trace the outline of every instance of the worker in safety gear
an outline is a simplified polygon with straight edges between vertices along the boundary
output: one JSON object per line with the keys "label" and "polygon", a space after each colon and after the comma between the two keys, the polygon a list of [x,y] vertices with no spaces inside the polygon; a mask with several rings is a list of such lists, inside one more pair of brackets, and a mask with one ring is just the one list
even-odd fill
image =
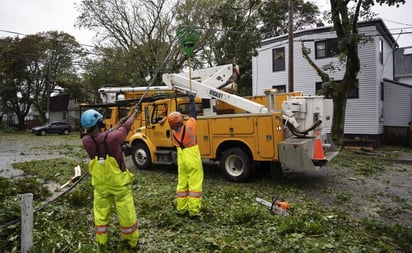
{"label": "worker in safety gear", "polygon": [[167,110],[167,105],[164,105],[162,108],[162,112],[161,117],[162,117],[161,121],[160,119],[158,123],[163,124],[165,121],[166,123],[167,117],[168,119]]}
{"label": "worker in safety gear", "polygon": [[193,95],[190,95],[190,111],[189,118],[185,124],[181,112],[171,112],[168,117],[168,122],[173,132],[173,136],[177,150],[178,174],[178,181],[176,193],[177,195],[177,210],[178,214],[183,215],[188,212],[189,216],[194,217],[200,214],[202,198],[203,172],[203,168],[200,153],[195,134],[197,113]]}
{"label": "worker in safety gear", "polygon": [[134,199],[132,193],[132,184],[134,176],[126,167],[121,147],[134,121],[137,114],[136,108],[131,115],[120,120],[118,124],[108,131],[103,131],[105,125],[102,114],[93,109],[89,109],[84,112],[81,117],[81,125],[87,130],[87,134],[82,137],[82,141],[85,149],[91,159],[88,165],[89,171],[92,177],[91,182],[94,188],[94,215],[96,238],[99,251],[105,251],[108,239],[108,226],[111,219],[111,209],[114,201],[120,226],[121,238],[127,248],[136,248],[139,238],[139,234]]}

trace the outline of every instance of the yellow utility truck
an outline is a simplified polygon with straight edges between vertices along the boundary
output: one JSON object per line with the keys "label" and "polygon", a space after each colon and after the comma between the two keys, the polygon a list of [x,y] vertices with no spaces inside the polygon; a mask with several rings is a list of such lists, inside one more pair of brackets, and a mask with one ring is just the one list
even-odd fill
{"label": "yellow utility truck", "polygon": [[[165,86],[137,87],[132,87],[128,86],[122,87],[112,87],[108,86],[99,89],[98,92],[100,96],[101,103],[95,104],[81,104],[80,111],[83,111],[90,108],[96,109],[103,115],[105,122],[105,128],[110,129],[113,127],[124,117],[131,114],[131,111],[136,103],[138,103],[141,99],[147,101],[154,101],[158,99],[164,98],[171,94],[175,95],[176,91]],[[142,126],[143,118],[142,114],[138,114],[126,139],[125,145],[129,142],[129,138],[136,132],[136,130]],[[81,128],[80,133],[82,137],[86,133],[86,130]],[[127,145],[123,147],[127,149]]]}
{"label": "yellow utility truck", "polygon": [[[98,91],[101,101],[99,104],[86,105],[82,105],[83,108],[94,108],[99,110],[105,118],[106,129],[109,129],[116,125],[117,122],[124,117],[131,114],[135,104],[139,104],[141,108],[145,104],[161,99],[176,97],[183,94],[174,89],[164,85],[162,86],[136,87],[125,86],[121,87],[115,87],[107,86],[99,89]],[[231,83],[232,79],[236,78],[234,75],[236,74],[232,68],[211,67],[202,69],[196,70],[191,73],[194,79],[205,80],[206,78],[221,79],[217,82],[214,81],[207,84],[213,87],[221,88],[222,84]],[[144,125],[144,113],[142,112],[137,116],[135,121],[131,128],[131,130],[126,138],[125,145],[122,147],[127,155],[131,149],[128,145],[131,136],[135,133],[137,129]],[[156,112],[155,118],[159,118],[171,111],[164,107],[161,110]],[[227,85],[226,90],[232,87]]]}
{"label": "yellow utility truck", "polygon": [[163,117],[172,111],[179,111],[186,116],[189,111],[189,101],[188,94],[194,94],[198,113],[196,135],[202,158],[211,161],[218,161],[222,172],[229,181],[242,182],[249,180],[258,165],[265,164],[270,166],[275,175],[281,176],[283,166],[292,169],[312,169],[323,165],[337,154],[322,131],[322,127],[330,128],[332,120],[332,101],[325,99],[321,96],[304,96],[299,92],[287,94],[277,94],[276,90],[265,90],[265,96],[249,97],[242,97],[229,92],[228,86],[234,87],[233,78],[237,73],[236,66],[230,65],[216,66],[213,71],[196,71],[171,74],[164,74],[161,79],[170,89],[178,91],[175,96],[142,103],[143,125],[129,138],[129,145],[132,149],[132,158],[136,168],[144,170],[148,169],[154,164],[163,164],[172,165],[176,163],[176,152],[170,127]]}
{"label": "yellow utility truck", "polygon": [[[106,126],[106,129],[110,129],[124,117],[131,114],[131,111],[136,103],[140,101],[153,101],[168,97],[168,95],[175,95],[176,93],[174,90],[166,86],[152,86],[148,88],[146,87],[103,87],[98,90],[102,104],[92,106],[100,108],[103,113]],[[136,116],[135,121],[131,128],[131,130],[126,138],[126,143],[128,143],[130,138],[136,131],[139,128],[143,125],[143,114],[141,113]]]}

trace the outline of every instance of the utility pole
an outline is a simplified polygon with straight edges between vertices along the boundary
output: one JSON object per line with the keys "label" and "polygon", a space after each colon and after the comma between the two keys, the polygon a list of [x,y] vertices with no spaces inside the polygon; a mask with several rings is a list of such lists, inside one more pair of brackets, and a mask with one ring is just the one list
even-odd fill
{"label": "utility pole", "polygon": [[294,58],[294,52],[293,46],[294,48],[293,37],[293,0],[288,0],[288,51],[288,92],[293,92],[294,88],[293,86],[294,80],[294,70],[293,72],[294,66],[293,60]]}
{"label": "utility pole", "polygon": [[50,107],[51,85],[51,72],[50,74],[51,69],[50,62],[48,64],[48,69],[47,92],[47,122],[50,122]]}

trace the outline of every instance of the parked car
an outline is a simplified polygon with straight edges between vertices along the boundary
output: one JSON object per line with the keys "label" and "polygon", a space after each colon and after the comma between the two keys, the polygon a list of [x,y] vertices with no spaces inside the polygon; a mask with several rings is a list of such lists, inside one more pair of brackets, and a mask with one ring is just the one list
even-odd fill
{"label": "parked car", "polygon": [[31,129],[32,133],[38,135],[53,134],[62,134],[67,135],[72,131],[72,127],[68,122],[60,121],[53,121],[55,122],[50,122],[40,126],[34,127]]}

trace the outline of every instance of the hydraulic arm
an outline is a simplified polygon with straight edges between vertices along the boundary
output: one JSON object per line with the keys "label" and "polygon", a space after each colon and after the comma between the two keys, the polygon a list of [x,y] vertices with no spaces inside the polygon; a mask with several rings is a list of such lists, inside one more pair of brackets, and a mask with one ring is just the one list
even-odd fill
{"label": "hydraulic arm", "polygon": [[[251,113],[264,113],[268,112],[268,108],[260,104],[222,90],[220,88],[227,86],[233,79],[233,75],[237,74],[234,66],[230,64],[228,65],[219,66],[209,69],[204,69],[197,72],[193,70],[193,75],[190,79],[188,72],[173,74],[164,74],[162,77],[164,83],[171,88],[196,94],[196,97],[212,99],[217,99],[236,107]],[[197,73],[201,73],[203,75],[197,75]]]}

